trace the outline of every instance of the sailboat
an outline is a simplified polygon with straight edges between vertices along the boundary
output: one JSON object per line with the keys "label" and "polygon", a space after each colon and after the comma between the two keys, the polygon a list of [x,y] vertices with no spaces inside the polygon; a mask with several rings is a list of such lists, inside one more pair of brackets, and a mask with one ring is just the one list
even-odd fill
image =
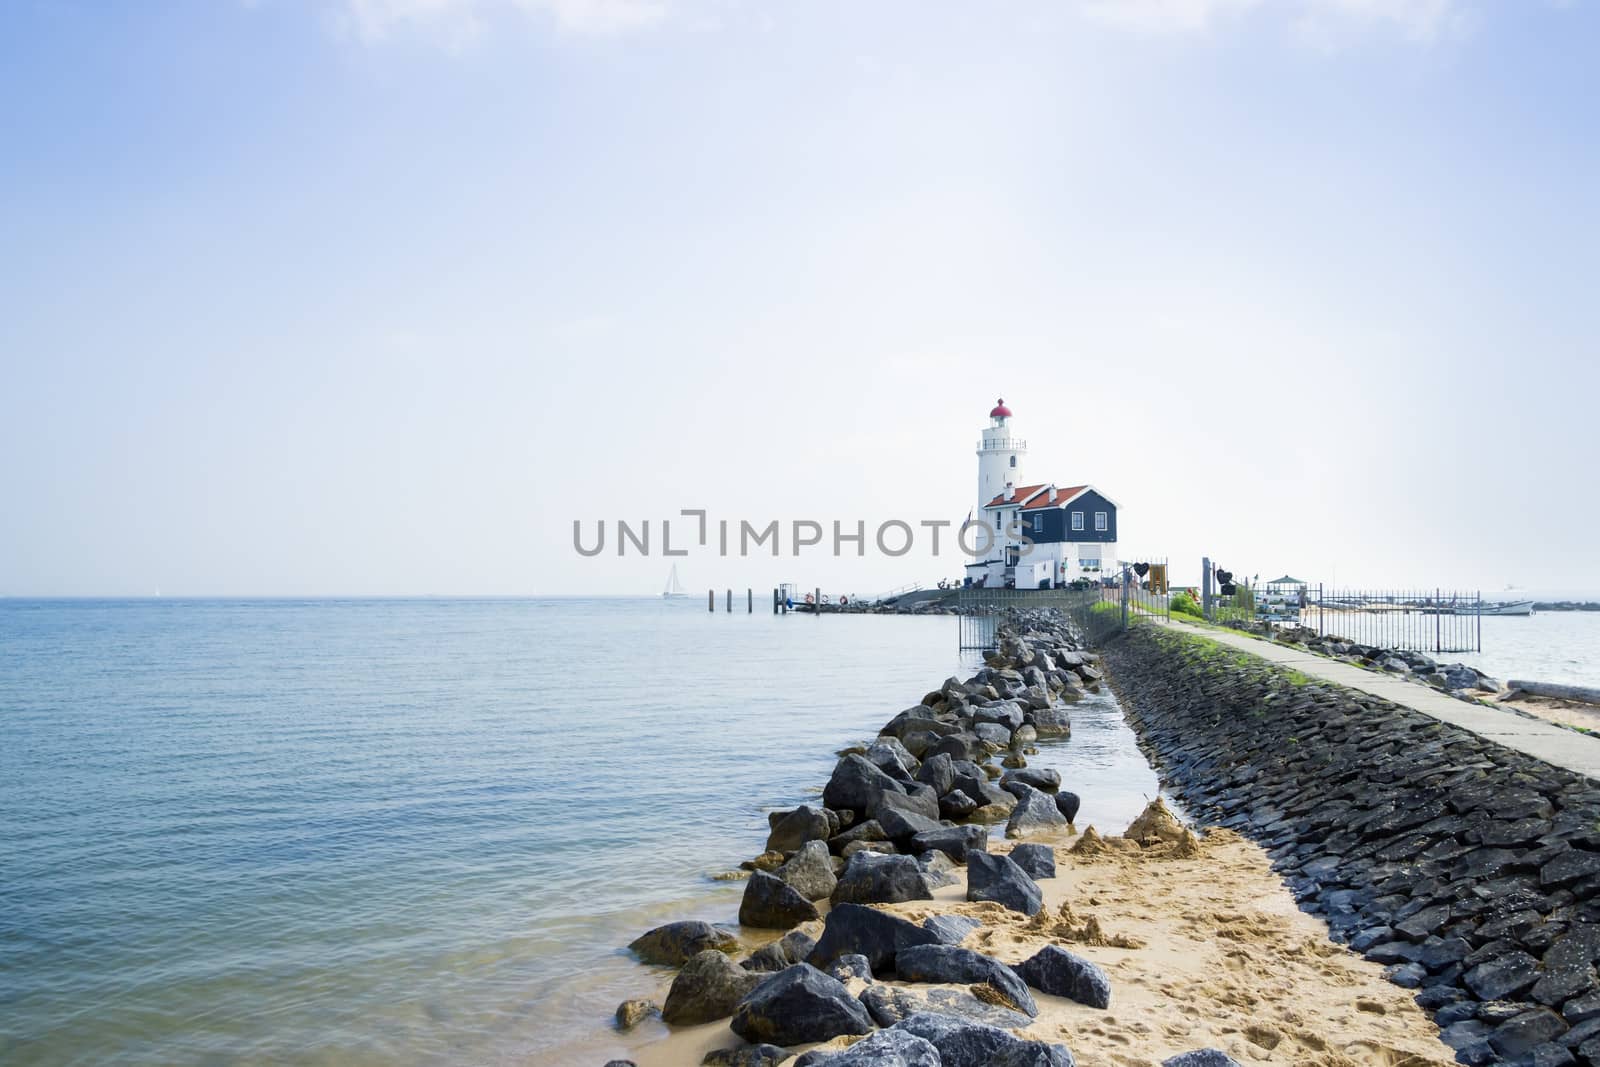
{"label": "sailboat", "polygon": [[684,598],[690,596],[680,582],[676,565],[671,567],[666,587],[662,594],[663,598]]}

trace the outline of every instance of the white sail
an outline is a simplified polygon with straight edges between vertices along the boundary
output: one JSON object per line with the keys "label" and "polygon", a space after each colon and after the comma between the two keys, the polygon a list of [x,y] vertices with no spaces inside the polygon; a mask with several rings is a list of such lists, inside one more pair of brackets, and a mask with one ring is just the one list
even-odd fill
{"label": "white sail", "polygon": [[685,597],[689,595],[680,582],[675,563],[670,570],[666,587],[661,595],[665,598]]}

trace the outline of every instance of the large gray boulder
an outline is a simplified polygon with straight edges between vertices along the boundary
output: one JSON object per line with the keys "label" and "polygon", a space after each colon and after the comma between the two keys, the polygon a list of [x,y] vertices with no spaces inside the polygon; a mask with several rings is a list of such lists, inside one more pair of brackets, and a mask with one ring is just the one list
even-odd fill
{"label": "large gray boulder", "polygon": [[1069,823],[1058,807],[1053,797],[1019,781],[1012,781],[1009,787],[1011,793],[1017,797],[1017,804],[1009,816],[1005,833],[1009,839],[1036,833],[1066,830]]}
{"label": "large gray boulder", "polygon": [[922,783],[908,783],[903,794],[886,793],[881,795],[875,813],[876,818],[883,824],[885,814],[891,810],[935,820],[938,818],[938,797],[930,787]]}
{"label": "large gray boulder", "polygon": [[967,857],[968,877],[967,900],[972,901],[992,901],[1031,917],[1042,908],[1042,892],[1035,882],[1010,857],[990,855],[984,852],[970,852]]}
{"label": "large gray boulder", "polygon": [[810,840],[826,840],[832,831],[832,826],[824,812],[808,805],[803,805],[793,811],[769,814],[770,833],[766,843],[766,851],[793,852]]}
{"label": "large gray boulder", "polygon": [[938,1050],[929,1042],[907,1031],[882,1030],[841,1051],[814,1050],[803,1055],[796,1062],[795,1067],[943,1067]]}
{"label": "large gray boulder", "polygon": [[654,928],[633,941],[628,947],[644,962],[678,967],[697,954],[709,948],[731,953],[740,947],[737,938],[702,921],[679,921]]}
{"label": "large gray boulder", "polygon": [[1024,712],[1015,701],[1001,701],[978,707],[973,710],[972,717],[975,724],[989,723],[1002,726],[1009,732],[1021,727],[1024,721]]}
{"label": "large gray boulder", "polygon": [[1026,1028],[1033,1021],[1027,1015],[982,1001],[965,988],[938,986],[926,989],[903,987],[879,983],[864,989],[858,997],[879,1026],[889,1027],[920,1011],[952,1015],[1007,1029]]}
{"label": "large gray boulder", "polygon": [[790,1057],[788,1050],[769,1044],[747,1045],[732,1049],[719,1049],[708,1052],[701,1062],[701,1067],[775,1067]]}
{"label": "large gray boulder", "polygon": [[839,760],[823,793],[823,802],[828,808],[853,810],[861,818],[869,817],[875,813],[880,795],[887,793],[904,794],[904,786],[861,755],[852,753]]}
{"label": "large gray boulder", "polygon": [[1080,798],[1077,794],[1067,791],[1062,791],[1055,794],[1055,801],[1058,809],[1066,820],[1071,823],[1075,818],[1080,806]]}
{"label": "large gray boulder", "polygon": [[1009,854],[1009,858],[1031,878],[1037,880],[1043,878],[1054,878],[1056,874],[1055,852],[1051,846],[1037,843],[1021,844],[1014,847]]}
{"label": "large gray boulder", "polygon": [[976,723],[972,728],[973,732],[978,739],[998,748],[1005,748],[1010,746],[1012,737],[1012,731],[1002,725],[990,723]]}
{"label": "large gray boulder", "polygon": [[995,959],[972,950],[939,944],[908,947],[897,954],[895,969],[898,978],[907,981],[954,983],[986,983],[992,986],[1018,1010],[1032,1017],[1038,1014],[1038,1007],[1023,981],[1013,969]]}
{"label": "large gray boulder", "polygon": [[866,1009],[851,995],[843,984],[809,964],[800,963],[765,979],[738,1003],[730,1025],[734,1032],[750,1043],[770,1043],[783,1046],[825,1041],[840,1035],[868,1034],[874,1027]]}
{"label": "large gray boulder", "polygon": [[965,730],[959,733],[946,736],[928,752],[932,755],[945,754],[957,761],[971,761],[985,756],[988,751],[984,742],[974,733],[969,730]]}
{"label": "large gray boulder", "polygon": [[902,782],[912,782],[919,762],[906,748],[898,738],[892,736],[880,738],[868,747],[864,757],[892,778]]}
{"label": "large gray boulder", "polygon": [[982,923],[973,917],[951,914],[942,914],[928,917],[923,922],[923,927],[934,934],[937,944],[958,945],[973,931],[981,927]]}
{"label": "large gray boulder", "polygon": [[955,787],[974,799],[980,805],[993,805],[1002,807],[1009,813],[1016,805],[1016,798],[1010,793],[1001,789],[987,778],[981,770],[971,773],[958,768]]}
{"label": "large gray boulder", "polygon": [[1047,945],[1032,957],[1015,967],[1016,972],[1029,986],[1051,995],[1060,996],[1091,1007],[1105,1009],[1109,1007],[1111,994],[1110,982],[1104,971],[1094,963],[1054,945]]}
{"label": "large gray boulder", "polygon": [[856,842],[879,842],[888,840],[887,834],[879,821],[875,819],[866,819],[832,837],[827,843],[830,850],[836,854],[841,854],[846,846]]}
{"label": "large gray boulder", "polygon": [[926,706],[919,705],[902,712],[889,722],[880,731],[880,736],[894,736],[904,741],[907,734],[913,732],[929,732],[942,736],[959,731],[959,726],[949,721],[938,718],[933,710]]}
{"label": "large gray boulder", "polygon": [[907,1031],[932,1043],[939,1050],[941,1067],[1075,1067],[1075,1060],[1067,1047],[1021,1038],[1005,1030],[954,1016],[920,1012],[896,1024],[891,1029]]}
{"label": "large gray boulder", "polygon": [[938,850],[957,862],[964,863],[969,852],[973,850],[986,850],[988,838],[987,827],[969,825],[953,827],[936,827],[917,834],[910,840],[913,850],[920,853],[930,850]]}
{"label": "large gray boulder", "polygon": [[952,819],[962,819],[972,814],[979,806],[978,802],[960,789],[953,789],[940,797],[939,808],[941,817]]}
{"label": "large gray boulder", "polygon": [[1028,767],[1010,770],[1003,775],[1000,781],[1000,787],[1016,794],[1011,788],[1011,783],[1021,783],[1043,792],[1054,793],[1059,790],[1061,779],[1059,772],[1053,769]]}
{"label": "large gray boulder", "polygon": [[924,760],[916,775],[917,780],[930,786],[941,797],[948,793],[954,788],[955,774],[953,767],[953,761],[948,754],[942,753]]}
{"label": "large gray boulder", "polygon": [[863,954],[847,954],[840,956],[826,967],[826,973],[843,983],[856,978],[869,983],[873,980],[870,962]]}
{"label": "large gray boulder", "polygon": [[794,964],[805,960],[815,947],[816,940],[799,930],[792,930],[782,937],[758,949],[742,962],[741,966],[748,970],[762,972],[778,972]]}
{"label": "large gray boulder", "polygon": [[904,844],[919,834],[941,829],[942,825],[938,820],[900,807],[883,804],[878,809],[878,821],[891,841]]}
{"label": "large gray boulder", "polygon": [[1040,738],[1069,736],[1071,731],[1070,714],[1068,709],[1063,707],[1050,707],[1032,712],[1032,722]]}
{"label": "large gray boulder", "polygon": [[923,870],[913,856],[891,855],[862,850],[851,856],[830,897],[832,903],[897,903],[911,900],[932,899],[932,893]]}
{"label": "large gray boulder", "polygon": [[758,985],[761,975],[742,969],[724,953],[714,949],[708,949],[691,958],[674,979],[662,1008],[662,1018],[672,1025],[695,1025],[727,1017],[733,1013],[738,1003]]}
{"label": "large gray boulder", "polygon": [[816,907],[793,887],[774,875],[758,871],[752,873],[747,883],[739,912],[739,921],[743,926],[773,929],[786,929],[819,917]]}
{"label": "large gray boulder", "polygon": [[909,752],[920,760],[924,758],[935,745],[942,739],[942,735],[925,730],[912,730],[904,736],[903,743]]}
{"label": "large gray boulder", "polygon": [[813,840],[807,842],[782,866],[772,872],[807,900],[818,900],[828,898],[837,884],[831,855],[826,842]]}
{"label": "large gray boulder", "polygon": [[833,907],[826,917],[824,930],[806,960],[815,967],[825,968],[842,955],[857,954],[865,956],[876,975],[893,971],[898,954],[901,950],[918,945],[937,943],[941,938],[936,932],[879,909],[851,903],[841,903]]}

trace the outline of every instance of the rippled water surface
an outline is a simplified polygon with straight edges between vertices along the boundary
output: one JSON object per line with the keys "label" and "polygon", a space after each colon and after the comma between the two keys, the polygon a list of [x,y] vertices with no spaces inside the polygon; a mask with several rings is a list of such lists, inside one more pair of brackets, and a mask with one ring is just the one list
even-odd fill
{"label": "rippled water surface", "polygon": [[1487,617],[1482,620],[1483,653],[1479,654],[1443,654],[1438,657],[1443,662],[1461,661],[1478,667],[1502,681],[1513,678],[1579,686],[1600,687],[1600,612],[1550,611],[1523,617]]}
{"label": "rippled water surface", "polygon": [[[804,801],[824,780],[838,747],[864,737],[947,676],[976,666],[957,657],[954,619],[710,614],[693,601],[628,600],[210,601],[10,601],[0,601],[0,1057],[6,1064],[564,1062],[576,1035],[599,1032],[619,999],[640,992],[640,968],[618,949],[648,925],[675,918],[733,919],[740,887],[707,879],[761,849],[767,810]],[[1057,766],[1085,799],[1079,822],[1120,829],[1157,787],[1109,695],[1079,704],[1071,738],[1033,762]]]}

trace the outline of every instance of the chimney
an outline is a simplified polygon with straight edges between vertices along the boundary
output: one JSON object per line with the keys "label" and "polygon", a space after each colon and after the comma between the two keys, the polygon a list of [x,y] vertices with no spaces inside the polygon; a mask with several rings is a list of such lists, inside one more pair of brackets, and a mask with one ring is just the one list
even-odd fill
{"label": "chimney", "polygon": [[1015,492],[1013,482],[1007,481],[1004,486],[1004,490],[1003,501],[1010,502]]}
{"label": "chimney", "polygon": [[1048,503],[1051,505],[1055,505],[1057,501],[1057,492],[1055,484],[1049,484],[1048,499]]}

